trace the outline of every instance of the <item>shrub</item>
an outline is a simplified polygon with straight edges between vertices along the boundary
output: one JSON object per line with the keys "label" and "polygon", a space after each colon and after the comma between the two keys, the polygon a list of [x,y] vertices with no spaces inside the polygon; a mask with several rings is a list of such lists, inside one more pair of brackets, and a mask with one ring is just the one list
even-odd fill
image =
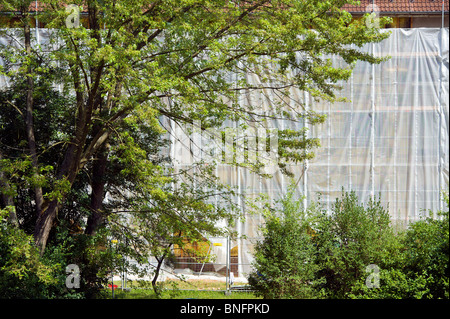
{"label": "shrub", "polygon": [[[89,298],[100,297],[111,269],[111,265],[116,266],[118,257],[108,249],[101,249],[99,242],[105,237],[102,233],[97,236],[89,236],[82,234],[76,236],[69,234],[68,230],[60,230],[54,241],[50,242],[44,255],[41,257],[32,236],[28,235],[22,230],[10,224],[7,220],[8,211],[0,209],[0,298],[32,298],[46,299]],[[67,289],[66,284],[66,266],[70,264],[76,264],[80,269],[80,289]]]}
{"label": "shrub", "polygon": [[424,294],[424,298],[449,298],[449,202],[448,194],[444,194],[445,201],[447,205],[447,211],[437,212],[437,219],[427,218],[411,224],[406,233],[404,244],[406,249],[405,267],[411,277],[422,275],[426,278],[428,293]]}
{"label": "shrub", "polygon": [[261,229],[265,238],[256,244],[254,265],[255,271],[249,275],[249,283],[256,291],[257,295],[272,299],[279,298],[289,299],[294,298],[321,298],[321,291],[315,288],[322,282],[316,275],[319,269],[316,262],[315,250],[312,238],[312,226],[316,213],[315,208],[311,207],[305,212],[302,203],[302,199],[294,200],[294,189],[292,185],[286,196],[279,201],[282,209],[278,212],[273,210],[265,215],[265,224]]}
{"label": "shrub", "polygon": [[323,215],[318,226],[316,240],[318,252],[317,260],[321,269],[320,274],[326,278],[325,289],[329,298],[345,298],[359,279],[367,277],[366,269],[368,265],[375,264],[381,269],[392,261],[392,257],[396,255],[398,246],[388,213],[378,200],[370,198],[366,207],[359,202],[355,192],[343,192],[341,197],[337,198],[329,215]]}
{"label": "shrub", "polygon": [[423,274],[418,274],[415,276],[411,276],[401,268],[392,268],[388,269],[380,269],[379,276],[379,287],[368,287],[365,282],[365,278],[361,278],[356,282],[352,288],[352,292],[348,294],[348,297],[358,299],[420,299],[429,293],[426,276]]}
{"label": "shrub", "polygon": [[[449,223],[448,210],[443,212],[438,212],[440,219],[427,218],[409,225],[408,229],[396,235],[390,242],[396,245],[391,245],[391,249],[386,249],[391,253],[380,262],[379,287],[371,288],[367,287],[365,281],[367,273],[363,275],[354,283],[348,296],[352,298],[391,299],[449,298]],[[444,196],[448,207],[448,195]]]}
{"label": "shrub", "polygon": [[48,288],[57,283],[57,281],[52,274],[54,268],[44,264],[41,260],[37,249],[34,244],[32,237],[28,235],[22,230],[9,224],[6,217],[8,213],[6,210],[0,210],[0,298],[48,298]]}
{"label": "shrub", "polygon": [[[47,264],[54,265],[58,270],[55,274],[59,280],[58,285],[53,287],[51,298],[103,298],[105,295],[104,287],[108,285],[108,279],[110,279],[112,269],[119,270],[123,263],[123,259],[117,251],[117,249],[111,249],[111,244],[108,244],[108,230],[104,228],[100,230],[94,235],[87,235],[81,232],[74,233],[67,223],[63,221],[57,226],[54,238],[48,242],[48,246],[42,260]],[[80,274],[79,279],[80,288],[75,288],[67,289],[65,282],[67,277],[66,268],[69,264],[73,264],[79,267]]]}
{"label": "shrub", "polygon": [[255,270],[249,277],[249,281],[258,294],[266,298],[366,298],[375,299],[412,298],[416,299],[429,298],[449,298],[449,229],[448,194],[444,195],[448,210],[438,213],[439,219],[427,218],[409,225],[407,230],[396,233],[390,222],[390,216],[379,200],[370,198],[366,205],[359,202],[355,192],[342,192],[341,198],[337,198],[329,213],[322,212],[315,203],[304,213],[302,199],[294,200],[292,188],[281,201],[281,211],[271,211],[266,217],[266,223],[263,229],[264,240],[257,242],[254,262]]}

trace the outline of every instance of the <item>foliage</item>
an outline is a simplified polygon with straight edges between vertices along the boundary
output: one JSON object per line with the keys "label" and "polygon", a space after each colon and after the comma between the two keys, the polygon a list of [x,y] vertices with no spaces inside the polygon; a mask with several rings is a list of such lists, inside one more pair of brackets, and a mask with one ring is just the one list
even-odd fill
{"label": "foliage", "polygon": [[379,273],[379,288],[375,287],[369,288],[365,282],[366,278],[361,278],[356,282],[352,288],[352,292],[348,294],[348,298],[359,299],[422,299],[429,291],[427,288],[427,280],[426,275],[421,274],[410,276],[401,268],[381,269]]}
{"label": "foliage", "polygon": [[[396,233],[391,225],[388,213],[378,200],[370,198],[366,205],[359,203],[355,192],[342,192],[341,198],[337,198],[329,214],[316,208],[315,213],[304,216],[301,200],[293,200],[292,189],[281,201],[283,205],[279,213],[271,212],[263,229],[264,240],[256,245],[255,260],[255,272],[250,275],[249,281],[256,290],[258,294],[267,298],[305,298],[314,297],[339,298],[398,299],[449,298],[449,244],[448,195],[444,194],[447,210],[436,214],[438,218],[427,218],[411,224],[407,230]],[[290,274],[301,274],[298,281],[288,279]],[[305,285],[308,289],[308,293],[304,293]]]}
{"label": "foliage", "polygon": [[[34,298],[63,299],[100,297],[112,269],[117,268],[120,260],[113,250],[104,247],[104,235],[88,236],[81,234],[77,236],[71,236],[69,228],[64,225],[58,226],[58,234],[54,244],[50,246],[44,255],[40,256],[38,249],[34,244],[33,238],[22,230],[12,225],[6,221],[7,211],[2,209],[0,219],[0,298]],[[66,266],[71,264],[79,266],[80,270],[80,288],[67,289],[66,282],[67,274]]]}
{"label": "foliage", "polygon": [[393,256],[391,266],[381,270],[380,275],[380,288],[376,289],[368,289],[361,284],[353,290],[357,293],[351,296],[355,298],[437,298],[449,299],[449,242],[448,193],[444,193],[443,196],[447,206],[447,211],[440,211],[435,214],[431,211],[431,216],[435,215],[434,218],[428,217],[410,224],[407,230],[399,235],[401,243],[400,249],[401,253]]}
{"label": "foliage", "polygon": [[[108,230],[104,228],[93,236],[91,236],[81,233],[76,234],[72,233],[71,225],[61,223],[56,230],[56,235],[51,244],[41,258],[47,264],[56,265],[60,268],[59,275],[60,285],[58,286],[59,290],[55,292],[55,298],[101,298],[104,293],[104,288],[107,284],[112,272],[116,272],[121,269],[123,258],[117,251],[112,243],[108,241]],[[66,288],[65,281],[67,277],[66,268],[69,265],[75,265],[79,267],[80,274],[79,279],[80,288]]]}
{"label": "foliage", "polygon": [[305,210],[303,206],[303,199],[294,199],[295,188],[292,183],[287,193],[279,202],[281,207],[279,212],[272,210],[267,213],[264,226],[262,232],[264,239],[255,245],[254,265],[255,271],[249,275],[249,284],[256,290],[256,294],[270,299],[279,298],[321,298],[321,291],[316,287],[323,282],[317,274],[320,268],[316,261],[316,250],[313,242],[311,226],[317,216],[317,212],[313,206]]}
{"label": "foliage", "polygon": [[449,299],[449,280],[450,276],[449,267],[449,198],[448,193],[443,193],[444,199],[448,209],[437,213],[434,219],[430,217],[412,224],[406,233],[405,240],[407,268],[411,275],[419,275],[423,273],[427,280],[426,288],[430,291],[424,296],[427,298],[444,298]]}
{"label": "foliage", "polygon": [[49,288],[57,282],[53,275],[56,267],[46,265],[40,260],[39,252],[33,243],[32,236],[26,235],[24,231],[14,227],[6,221],[8,212],[7,210],[0,210],[0,298],[45,298],[49,297]]}
{"label": "foliage", "polygon": [[318,261],[321,265],[321,273],[326,279],[325,289],[329,298],[344,298],[358,279],[367,277],[366,268],[369,264],[374,264],[381,268],[388,266],[399,252],[399,246],[390,222],[389,214],[378,200],[370,198],[366,205],[360,203],[355,192],[347,192],[343,191],[341,197],[336,200],[329,215],[323,215],[317,229],[316,243],[318,250]]}
{"label": "foliage", "polygon": [[[325,116],[309,111],[302,103],[288,98],[290,89],[295,88],[308,92],[312,98],[336,101],[337,82],[348,80],[356,61],[379,63],[385,59],[358,51],[364,44],[381,41],[390,35],[367,27],[364,21],[353,20],[350,14],[340,9],[346,1],[291,0],[227,1],[146,0],[120,1],[74,0],[73,3],[87,8],[87,22],[75,28],[66,25],[67,13],[63,1],[45,0],[40,2],[45,9],[36,16],[30,16],[28,7],[32,1],[0,0],[0,6],[18,14],[12,29],[0,30],[8,40],[0,46],[3,63],[0,74],[8,78],[10,86],[0,91],[0,171],[1,209],[11,205],[10,216],[27,235],[32,235],[42,257],[61,265],[78,262],[86,277],[83,289],[95,291],[105,278],[108,267],[126,256],[144,263],[151,252],[162,264],[173,245],[184,245],[184,236],[194,242],[201,240],[205,234],[214,235],[229,234],[240,215],[232,199],[241,195],[216,177],[214,163],[198,162],[181,169],[163,152],[168,143],[164,122],[170,120],[178,125],[201,121],[202,127],[222,129],[227,120],[237,121],[240,126],[267,127],[267,119],[284,119],[296,122],[323,123]],[[299,162],[313,156],[312,150],[320,144],[301,130],[280,130],[278,154],[280,170],[289,175],[286,162]],[[271,92],[267,110],[240,102],[243,93],[264,94]],[[50,41],[37,45],[30,27],[35,18],[45,25]],[[345,63],[335,67],[323,54],[334,54],[342,57]],[[247,167],[263,176],[261,163],[251,163]],[[113,251],[106,248],[111,238],[119,240]],[[251,78],[258,78],[260,83],[254,84]],[[389,20],[382,17],[381,25]],[[218,227],[219,221],[227,226]]]}
{"label": "foliage", "polygon": [[449,230],[448,207],[448,194],[443,193],[448,210],[437,212],[433,218],[429,217],[410,224],[408,229],[397,235],[399,244],[398,253],[391,256],[389,264],[380,269],[380,288],[370,289],[365,286],[362,279],[354,286],[350,297],[355,298],[397,298],[401,299],[408,298],[449,298]]}

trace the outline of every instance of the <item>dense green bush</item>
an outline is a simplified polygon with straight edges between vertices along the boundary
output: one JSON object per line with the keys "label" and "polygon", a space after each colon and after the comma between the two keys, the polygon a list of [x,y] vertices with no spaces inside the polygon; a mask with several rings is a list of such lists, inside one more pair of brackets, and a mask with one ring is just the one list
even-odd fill
{"label": "dense green bush", "polygon": [[383,269],[393,262],[399,252],[399,242],[392,228],[389,215],[380,202],[370,198],[366,206],[359,202],[355,192],[343,192],[341,197],[336,199],[330,214],[324,214],[318,223],[316,241],[318,253],[317,261],[320,266],[320,274],[326,278],[325,289],[329,298],[345,298],[357,281],[370,275],[365,269],[370,265],[375,265],[379,268]]}
{"label": "dense green bush", "polygon": [[380,271],[380,284],[378,289],[367,288],[362,279],[352,288],[353,293],[348,296],[355,298],[449,298],[449,213],[448,209],[449,203],[448,194],[444,194],[447,210],[436,214],[435,218],[426,218],[410,224],[408,229],[396,235],[397,239],[400,244],[395,255],[391,256],[390,263],[385,265]]}
{"label": "dense green bush", "polygon": [[317,277],[318,266],[316,260],[315,250],[311,235],[311,225],[316,214],[314,207],[310,207],[305,213],[301,200],[293,200],[295,190],[291,187],[286,197],[278,201],[281,206],[280,212],[270,210],[266,215],[266,222],[263,231],[264,239],[256,244],[255,260],[254,264],[256,271],[249,276],[249,284],[256,290],[256,294],[270,299],[279,298],[318,298],[322,296],[320,289],[315,288],[321,283],[321,279]]}
{"label": "dense green bush", "polygon": [[428,218],[412,224],[406,234],[404,243],[406,255],[405,259],[406,263],[406,268],[411,276],[423,274],[427,281],[427,292],[423,297],[430,298],[449,298],[449,279],[450,275],[449,270],[449,199],[447,193],[445,199],[447,206],[447,211],[438,212],[438,219]]}
{"label": "dense green bush", "polygon": [[[100,232],[95,236],[89,236],[82,234],[69,234],[70,230],[64,225],[58,226],[65,229],[58,230],[58,234],[50,244],[44,255],[41,257],[31,235],[27,235],[23,230],[14,226],[7,221],[8,210],[0,210],[0,299],[27,298],[53,299],[70,298],[96,298],[101,297],[108,277],[112,268],[117,268],[117,264],[120,259],[113,251],[104,245],[105,235]],[[66,279],[68,275],[65,267],[70,264],[76,264],[80,270],[80,287],[68,289],[66,285]]]}
{"label": "dense green bush", "polygon": [[[43,262],[50,265],[57,265],[59,271],[54,273],[58,280],[58,285],[53,288],[53,295],[49,298],[102,298],[104,290],[112,269],[117,267],[119,259],[117,255],[106,243],[106,234],[99,232],[95,236],[86,235],[82,233],[71,233],[71,228],[63,222],[58,227],[54,239],[50,241],[45,253],[42,257]],[[80,288],[67,289],[65,282],[67,277],[66,268],[67,265],[75,265],[79,267],[80,275]]]}
{"label": "dense green bush", "polygon": [[295,200],[292,190],[283,198],[280,212],[273,211],[267,215],[266,223],[262,230],[264,239],[256,245],[254,271],[249,278],[249,282],[258,293],[266,298],[376,298],[449,298],[449,228],[448,195],[445,196],[447,211],[437,213],[439,218],[427,218],[409,225],[408,229],[395,233],[388,213],[378,200],[370,199],[366,205],[359,202],[354,192],[342,192],[342,196],[336,200],[330,212],[326,212],[316,204],[305,211],[300,200]]}
{"label": "dense green bush", "polygon": [[366,287],[365,278],[361,278],[356,282],[352,288],[352,292],[347,295],[347,297],[357,299],[420,299],[427,295],[429,291],[427,287],[427,277],[423,274],[419,274],[412,276],[402,268],[392,268],[388,269],[380,269],[379,276],[379,287],[374,288]]}
{"label": "dense green bush", "polygon": [[41,260],[37,249],[34,244],[31,236],[27,235],[24,231],[17,228],[8,223],[7,220],[8,210],[0,210],[0,298],[44,298],[48,297],[48,289],[58,281],[52,276],[55,268],[44,264]]}

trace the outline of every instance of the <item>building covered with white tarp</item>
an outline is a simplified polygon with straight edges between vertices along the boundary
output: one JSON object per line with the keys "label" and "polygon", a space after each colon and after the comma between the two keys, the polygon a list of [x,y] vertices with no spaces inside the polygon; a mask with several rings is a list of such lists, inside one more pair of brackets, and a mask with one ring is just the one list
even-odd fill
{"label": "building covered with white tarp", "polygon": [[[365,201],[371,196],[380,197],[382,203],[389,211],[394,225],[401,227],[426,215],[444,208],[441,194],[442,190],[448,189],[449,181],[449,28],[418,28],[414,29],[390,29],[391,36],[380,43],[365,45],[362,50],[378,56],[391,56],[389,60],[377,65],[362,62],[358,62],[350,79],[339,93],[340,97],[348,97],[348,102],[331,103],[314,101],[307,93],[291,88],[289,98],[304,105],[311,110],[327,115],[327,119],[322,125],[309,127],[306,122],[302,124],[272,119],[271,128],[300,128],[306,126],[310,137],[319,137],[321,144],[314,159],[298,165],[292,169],[296,176],[298,196],[304,195],[306,204],[319,198],[326,209],[330,209],[333,202],[342,193],[342,189],[355,191],[361,201]],[[224,182],[238,186],[239,191],[250,196],[264,192],[273,200],[280,198],[287,190],[289,179],[279,171],[275,171],[271,180],[254,175],[243,167],[234,167],[225,163],[218,166],[217,173]],[[248,238],[232,242],[230,248],[238,248],[238,272],[241,277],[250,271],[251,253],[254,240],[259,237],[258,227],[263,222],[260,215],[247,215],[245,222],[237,224],[237,231]],[[270,107],[272,91],[268,90],[261,93],[242,94],[240,103],[258,103],[258,107]],[[193,139],[173,138],[173,147],[176,151],[172,153],[175,160],[183,160],[192,148]],[[226,266],[225,239],[211,239],[215,242],[224,242],[220,245],[211,247],[218,257],[216,269]],[[338,58],[331,57],[335,63],[341,63]],[[241,208],[246,211],[245,203],[241,201]]]}
{"label": "building covered with white tarp", "polygon": [[[316,150],[315,158],[292,168],[298,182],[296,191],[305,197],[305,204],[319,199],[327,210],[341,193],[342,189],[355,191],[361,201],[365,201],[371,196],[380,196],[382,203],[388,208],[394,223],[404,226],[430,212],[445,208],[441,196],[441,191],[448,188],[449,180],[449,28],[419,28],[415,29],[390,29],[391,36],[380,43],[365,45],[362,50],[378,56],[391,56],[389,60],[377,65],[361,62],[357,63],[351,79],[343,85],[339,95],[348,98],[348,102],[331,103],[314,101],[307,93],[291,88],[289,98],[301,103],[311,110],[327,115],[327,120],[321,125],[308,127],[307,123],[273,120],[270,125],[274,128],[296,128],[307,127],[309,136],[319,138],[322,146]],[[242,167],[236,167],[223,163],[218,165],[216,172],[223,182],[238,186],[239,192],[252,196],[265,192],[272,200],[280,198],[287,190],[289,179],[277,170],[271,179],[259,177]],[[237,275],[243,277],[250,271],[254,239],[259,238],[258,227],[262,222],[262,216],[250,215],[244,221],[237,224],[237,232],[246,238],[239,238],[228,245],[225,238],[210,239],[216,243],[211,249],[218,257],[214,268],[217,272],[226,265],[227,249],[237,251]],[[272,92],[268,91],[241,95],[241,103],[257,103],[257,107],[270,107]],[[173,160],[183,155],[180,149],[191,150],[192,139],[173,138]],[[42,43],[47,42],[48,33],[43,30],[37,30],[36,38]],[[6,77],[0,77],[0,86],[8,85]],[[246,207],[243,201],[238,203],[245,213]],[[0,38],[0,43],[4,44],[10,39]],[[335,63],[341,63],[339,59],[332,57]]]}

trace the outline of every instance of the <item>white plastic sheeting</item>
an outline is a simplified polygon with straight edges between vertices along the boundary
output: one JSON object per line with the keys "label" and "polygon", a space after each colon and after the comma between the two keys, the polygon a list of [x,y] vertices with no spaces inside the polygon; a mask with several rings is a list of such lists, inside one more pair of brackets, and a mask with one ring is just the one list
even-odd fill
{"label": "white plastic sheeting", "polygon": [[[327,115],[327,121],[319,126],[308,127],[310,136],[320,138],[322,147],[316,150],[316,158],[293,168],[298,181],[297,192],[306,196],[306,203],[317,199],[320,192],[320,200],[327,210],[342,192],[342,188],[355,191],[361,201],[366,201],[371,196],[380,197],[382,204],[389,210],[394,225],[404,227],[410,222],[443,208],[441,191],[448,189],[449,177],[449,57],[448,28],[439,29],[419,28],[415,29],[388,29],[392,33],[389,38],[378,44],[368,44],[361,49],[379,56],[391,56],[389,60],[378,65],[360,62],[356,66],[350,80],[344,84],[339,96],[348,98],[349,102],[330,103],[326,102],[316,102],[305,93],[291,88],[290,99],[303,102],[310,109]],[[275,173],[272,179],[263,179],[252,174],[245,169],[222,164],[216,171],[223,181],[238,186],[239,191],[249,194],[267,193],[271,199],[276,199],[286,192],[288,179],[279,172]],[[248,239],[239,239],[231,245],[239,247],[239,276],[243,276],[250,271],[254,239],[259,236],[258,227],[262,221],[261,216],[249,215],[244,222],[237,225],[237,231]],[[242,95],[242,103],[259,103],[260,108],[270,104],[269,91],[260,96]],[[272,127],[284,128],[293,127],[293,123],[286,121],[272,121]],[[181,140],[174,139],[174,148],[179,151],[184,145],[189,152],[190,147]],[[217,261],[223,268],[226,254],[220,250]],[[340,63],[340,58],[332,57],[334,63]],[[189,155],[173,156],[179,160]],[[244,211],[246,206],[240,202]]]}
{"label": "white plastic sheeting", "polygon": [[[368,44],[362,50],[381,56],[391,56],[390,60],[377,65],[358,63],[350,80],[343,84],[343,89],[339,94],[351,101],[332,104],[326,102],[316,103],[304,92],[291,89],[290,98],[304,102],[309,109],[328,115],[327,121],[319,126],[310,127],[309,136],[320,137],[322,147],[317,150],[315,159],[293,168],[298,180],[297,192],[306,196],[306,202],[317,200],[319,192],[324,206],[329,209],[332,203],[341,193],[341,189],[354,190],[362,201],[366,201],[368,197],[381,195],[381,201],[388,207],[393,221],[404,225],[419,218],[429,210],[436,211],[444,207],[440,196],[441,190],[448,188],[449,178],[449,57],[448,28],[438,29],[421,28],[417,29],[390,29],[392,36],[378,44]],[[279,172],[275,173],[272,179],[263,179],[252,174],[245,169],[222,164],[216,170],[223,181],[238,186],[238,190],[248,195],[266,193],[273,199],[277,199],[286,191],[288,179]],[[261,216],[251,215],[236,226],[239,234],[249,237],[232,242],[231,247],[238,246],[239,258],[239,277],[249,272],[252,258],[251,252],[253,245],[252,238],[259,237],[258,228],[262,221]],[[186,155],[182,148],[189,148],[192,141],[174,139],[172,157],[182,161]],[[242,103],[260,103],[261,107],[271,102],[268,98],[242,95]],[[222,246],[214,248],[218,256],[216,271],[224,266],[227,254],[224,250],[225,238]],[[272,127],[282,128],[294,125],[286,121],[272,121]],[[38,30],[41,44],[47,42],[45,30]],[[7,79],[0,76],[0,86],[7,85]],[[10,39],[0,38],[0,42],[4,44]],[[240,202],[242,209],[246,210],[244,203]],[[333,58],[336,63],[340,63],[338,58]]]}
{"label": "white plastic sheeting", "polygon": [[364,49],[379,56],[391,56],[391,59],[379,65],[371,65],[367,63],[358,63],[351,79],[345,86],[341,94],[353,102],[332,105],[324,103],[310,105],[312,109],[322,111],[329,116],[325,124],[318,128],[313,128],[313,134],[321,139],[323,147],[319,151],[317,157],[308,164],[306,187],[301,191],[306,191],[309,199],[314,197],[314,193],[321,192],[327,205],[339,195],[341,187],[356,191],[363,201],[369,196],[381,194],[381,199],[389,208],[393,220],[404,222],[415,220],[423,214],[423,210],[437,210],[441,208],[440,191],[447,188],[449,172],[448,121],[449,117],[448,80],[448,28],[446,29],[393,29],[390,38],[379,44],[369,44]]}

